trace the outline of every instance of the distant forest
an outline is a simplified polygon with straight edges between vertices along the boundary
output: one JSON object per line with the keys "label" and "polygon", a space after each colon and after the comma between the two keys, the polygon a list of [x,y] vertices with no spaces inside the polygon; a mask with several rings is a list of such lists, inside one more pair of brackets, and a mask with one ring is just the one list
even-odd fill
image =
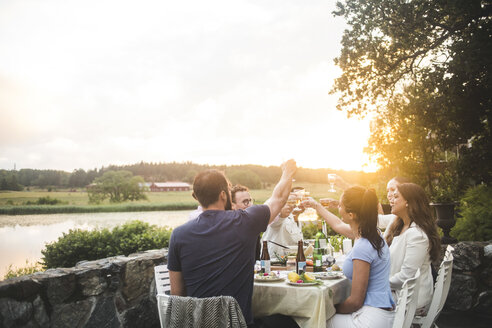
{"label": "distant forest", "polygon": [[[52,170],[22,169],[18,170],[0,170],[0,190],[7,190],[18,191],[33,187],[51,190],[71,188],[83,188],[92,183],[94,179],[101,176],[107,171],[126,170],[131,172],[136,176],[142,176],[146,182],[182,181],[192,183],[195,176],[200,171],[213,168],[223,171],[232,182],[239,181],[253,189],[267,188],[278,181],[282,170],[277,166],[243,165],[226,166],[202,165],[190,162],[180,163],[149,163],[141,162],[136,164],[119,166],[114,165],[86,171],[80,168],[71,172]],[[327,183],[327,173],[336,173],[348,181],[365,185],[374,185],[381,173],[370,173],[325,169],[317,169],[299,168],[295,176],[296,182]]]}

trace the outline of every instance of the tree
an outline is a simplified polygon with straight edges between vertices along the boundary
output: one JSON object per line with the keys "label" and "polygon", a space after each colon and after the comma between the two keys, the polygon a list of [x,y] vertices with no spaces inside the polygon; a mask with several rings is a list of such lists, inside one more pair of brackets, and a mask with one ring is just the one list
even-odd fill
{"label": "tree", "polygon": [[88,184],[87,181],[87,173],[82,169],[77,169],[79,170],[74,170],[70,175],[68,182],[69,187],[84,187]]}
{"label": "tree", "polygon": [[15,171],[0,170],[0,190],[5,190],[18,191],[23,190],[23,186],[18,183],[17,174],[17,172]]}
{"label": "tree", "polygon": [[[338,109],[346,111],[348,115],[364,116],[370,113],[375,115],[368,151],[384,167],[394,167],[399,173],[421,177],[430,188],[443,170],[454,173],[459,184],[463,185],[481,182],[490,183],[492,179],[492,140],[491,135],[492,105],[491,70],[492,56],[491,25],[492,5],[490,0],[472,0],[468,1],[452,0],[348,0],[338,3],[335,15],[345,17],[349,26],[342,39],[342,51],[336,62],[344,72],[336,81],[332,91],[340,93]],[[456,165],[441,164],[447,162],[449,156],[455,157]]]}
{"label": "tree", "polygon": [[131,201],[136,200],[147,199],[147,197],[144,193],[144,189],[143,185],[144,181],[142,177],[138,176],[133,176],[131,172],[127,171],[107,171],[102,176],[95,179],[93,185],[89,186],[88,190],[89,200],[90,203],[99,203],[108,198],[111,203],[117,203],[129,200]]}
{"label": "tree", "polygon": [[227,175],[232,184],[240,184],[245,186],[251,189],[261,189],[262,185],[261,180],[257,174],[249,170],[237,170],[237,169],[228,174],[227,172]]}

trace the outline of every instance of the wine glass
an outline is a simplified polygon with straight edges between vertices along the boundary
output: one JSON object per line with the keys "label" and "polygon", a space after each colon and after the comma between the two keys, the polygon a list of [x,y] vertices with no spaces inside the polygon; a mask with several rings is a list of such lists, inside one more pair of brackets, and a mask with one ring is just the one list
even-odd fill
{"label": "wine glass", "polygon": [[301,208],[300,210],[299,206],[304,198],[305,192],[304,190],[298,190],[294,192],[296,199],[295,197],[296,204],[295,211],[301,211]]}
{"label": "wine glass", "polygon": [[330,189],[327,191],[332,192],[336,192],[335,188],[334,190],[334,186],[336,179],[336,174],[328,174],[327,177],[328,177],[328,181],[330,184]]}

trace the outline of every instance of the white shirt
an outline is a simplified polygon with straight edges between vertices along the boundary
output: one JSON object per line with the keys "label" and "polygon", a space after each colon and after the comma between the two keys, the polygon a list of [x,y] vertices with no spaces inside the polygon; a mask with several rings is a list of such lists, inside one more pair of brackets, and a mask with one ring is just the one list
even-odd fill
{"label": "white shirt", "polygon": [[390,225],[397,217],[396,215],[392,214],[378,214],[378,227],[384,229],[382,228],[387,229]]}
{"label": "white shirt", "polygon": [[[285,218],[281,218],[279,214],[267,228],[262,237],[262,241],[266,241],[270,240],[278,243],[285,246],[297,246],[298,241],[302,239],[303,237],[302,231],[291,216]],[[268,243],[268,249],[270,257],[274,260],[276,252],[280,256],[288,254],[289,251],[283,248],[272,243]]]}
{"label": "white shirt", "polygon": [[398,236],[394,236],[390,249],[391,270],[390,271],[390,285],[392,289],[399,289],[406,279],[413,277],[418,269],[420,269],[419,289],[418,302],[417,307],[419,308],[428,305],[432,299],[433,291],[433,279],[431,269],[431,262],[429,252],[429,241],[427,235],[413,222],[407,230]]}
{"label": "white shirt", "polygon": [[192,220],[198,217],[203,211],[202,207],[199,205],[196,209],[191,212],[190,213],[188,219],[188,220]]}

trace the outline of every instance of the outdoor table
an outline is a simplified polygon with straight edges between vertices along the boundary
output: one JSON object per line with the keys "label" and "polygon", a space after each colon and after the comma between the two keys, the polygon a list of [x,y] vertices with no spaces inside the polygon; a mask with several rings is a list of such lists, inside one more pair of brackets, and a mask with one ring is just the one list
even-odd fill
{"label": "outdoor table", "polygon": [[323,284],[316,286],[295,286],[289,285],[286,281],[270,282],[254,282],[254,286],[252,303],[253,313],[254,317],[261,317],[276,314],[281,314],[291,316],[301,328],[307,328],[326,327],[326,321],[335,314],[335,309],[334,305],[343,301],[350,295],[351,284],[347,277],[337,279],[323,280]]}

